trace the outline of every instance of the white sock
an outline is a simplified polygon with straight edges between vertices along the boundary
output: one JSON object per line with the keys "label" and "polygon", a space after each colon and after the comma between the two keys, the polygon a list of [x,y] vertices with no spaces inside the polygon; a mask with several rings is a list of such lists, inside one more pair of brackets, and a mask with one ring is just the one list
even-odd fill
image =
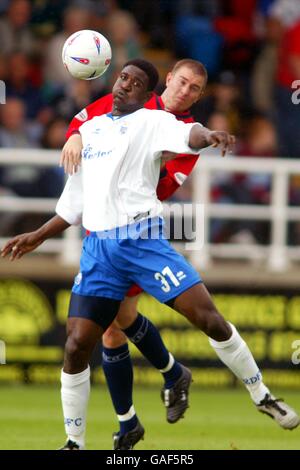
{"label": "white sock", "polygon": [[246,343],[241,337],[235,327],[230,322],[229,324],[232,330],[232,335],[227,341],[218,342],[210,338],[208,339],[211,345],[220,359],[238,378],[242,380],[249,392],[253,401],[257,404],[264,399],[265,395],[271,391],[263,384],[262,375]]}
{"label": "white sock", "polygon": [[61,376],[61,395],[64,419],[66,433],[69,439],[77,443],[84,448],[85,441],[86,416],[90,390],[90,367],[80,373],[74,374],[67,374],[62,369]]}

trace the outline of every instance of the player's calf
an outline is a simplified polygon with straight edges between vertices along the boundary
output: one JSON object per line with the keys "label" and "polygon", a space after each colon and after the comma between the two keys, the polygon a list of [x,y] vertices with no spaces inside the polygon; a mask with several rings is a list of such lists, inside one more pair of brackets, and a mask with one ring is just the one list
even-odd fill
{"label": "player's calf", "polygon": [[220,314],[217,310],[207,290],[203,284],[199,283],[184,292],[175,299],[174,304],[174,308],[183,315],[194,325],[204,332],[208,336],[217,341],[225,341],[229,339],[232,333],[230,326]]}

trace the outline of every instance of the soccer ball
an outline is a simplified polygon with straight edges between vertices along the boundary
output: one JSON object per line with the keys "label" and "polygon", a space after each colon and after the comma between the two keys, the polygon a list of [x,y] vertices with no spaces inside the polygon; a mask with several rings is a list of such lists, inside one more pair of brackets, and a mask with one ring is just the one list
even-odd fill
{"label": "soccer ball", "polygon": [[101,34],[95,31],[89,30],[82,30],[72,34],[66,41],[63,47],[62,54],[63,63],[68,71],[74,78],[88,80],[96,79],[102,75],[107,69],[111,61],[111,48],[108,40]]}

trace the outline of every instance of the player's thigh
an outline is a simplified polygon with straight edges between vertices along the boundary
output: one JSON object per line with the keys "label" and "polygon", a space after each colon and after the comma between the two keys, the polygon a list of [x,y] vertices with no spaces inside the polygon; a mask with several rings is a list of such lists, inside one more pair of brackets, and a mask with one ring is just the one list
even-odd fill
{"label": "player's thigh", "polygon": [[78,295],[72,291],[69,307],[68,318],[82,318],[91,321],[93,325],[94,323],[100,327],[103,333],[112,323],[118,312],[120,304],[120,300],[118,300],[106,297],[101,297],[90,295]]}
{"label": "player's thigh", "polygon": [[138,314],[137,309],[138,301],[140,296],[138,295],[137,295],[133,297],[125,297],[125,299],[121,302],[117,316],[115,320],[116,324],[122,329],[126,329],[127,327],[131,326],[137,317]]}
{"label": "player's thigh", "polygon": [[204,318],[216,311],[216,308],[212,299],[207,289],[203,283],[198,283],[185,291],[175,298],[173,302],[173,309],[186,316],[190,319],[194,316],[198,315]]}

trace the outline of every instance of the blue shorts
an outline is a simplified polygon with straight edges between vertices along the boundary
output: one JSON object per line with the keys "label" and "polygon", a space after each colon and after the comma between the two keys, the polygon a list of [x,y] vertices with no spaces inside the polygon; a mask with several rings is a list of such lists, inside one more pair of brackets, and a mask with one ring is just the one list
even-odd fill
{"label": "blue shorts", "polygon": [[148,293],[163,303],[175,298],[194,285],[202,281],[196,270],[187,262],[185,258],[174,250],[163,234],[163,222],[161,218],[147,219],[140,222],[126,227],[134,230],[128,236],[128,232],[124,233],[124,228],[115,231],[93,232],[84,239],[80,265],[80,271],[75,280],[72,292],[77,295],[103,297],[119,300],[123,300],[130,286],[135,283]]}

